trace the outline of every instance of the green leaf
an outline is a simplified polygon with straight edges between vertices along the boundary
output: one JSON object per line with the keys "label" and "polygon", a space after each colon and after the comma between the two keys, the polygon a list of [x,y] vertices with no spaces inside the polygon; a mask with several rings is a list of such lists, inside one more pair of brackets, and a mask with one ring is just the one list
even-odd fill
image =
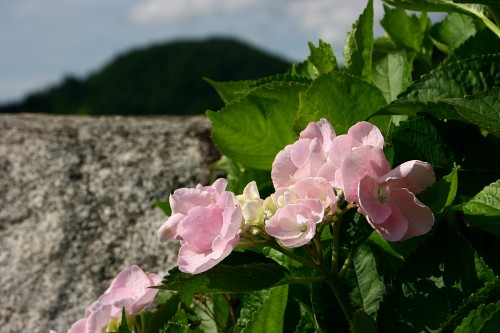
{"label": "green leaf", "polygon": [[316,283],[310,284],[310,291],[311,303],[316,323],[317,331],[321,333],[336,332],[344,332],[348,331],[349,324],[346,320],[342,313],[342,310],[336,298],[331,289],[325,281],[320,283]]}
{"label": "green leaf", "polygon": [[457,48],[454,51],[450,58],[450,62],[451,61],[461,60],[469,58],[473,56],[479,56],[485,54],[493,54],[500,53],[500,42],[491,42],[499,39],[495,34],[488,29],[483,29],[468,39],[462,44]]}
{"label": "green leaf", "polygon": [[436,169],[450,170],[454,164],[454,157],[443,141],[436,127],[431,119],[420,117],[414,117],[400,123],[391,133],[390,141],[394,148],[394,165],[398,165],[410,160],[420,160],[430,163]]}
{"label": "green leaf", "polygon": [[418,198],[430,208],[435,216],[435,220],[439,221],[442,217],[446,215],[449,210],[452,206],[456,196],[458,187],[458,173],[459,167],[455,166],[451,172],[451,173],[443,177],[432,186],[428,188],[418,195]]}
{"label": "green leaf", "polygon": [[220,263],[213,268],[205,272],[194,275],[180,272],[177,267],[169,271],[169,275],[165,276],[159,289],[174,290],[186,292],[214,293],[225,292],[244,292],[260,290],[269,288],[289,282],[291,278],[286,268],[260,254],[254,252],[247,251],[243,252],[234,252]]}
{"label": "green leaf", "polygon": [[463,210],[467,220],[471,224],[490,232],[500,237],[500,180],[499,180],[487,186],[472,199],[463,206]]}
{"label": "green leaf", "polygon": [[351,327],[352,333],[377,333],[377,325],[375,321],[366,313],[362,311],[357,311],[353,313],[353,321]]}
{"label": "green leaf", "polygon": [[371,82],[372,70],[372,54],[374,42],[373,33],[373,19],[374,15],[373,8],[373,0],[369,0],[365,9],[358,19],[353,25],[351,29],[348,33],[344,49],[344,57],[345,67],[348,72],[368,82]]}
{"label": "green leaf", "polygon": [[380,90],[388,103],[396,100],[397,96],[404,91],[412,83],[411,72],[411,66],[407,60],[405,51],[394,53],[390,53],[388,54],[374,65],[373,74],[373,82]]}
{"label": "green leaf", "polygon": [[166,216],[168,216],[172,215],[172,213],[169,201],[154,201],[153,204],[153,206],[160,208]]}
{"label": "green leaf", "polygon": [[469,313],[483,304],[493,303],[500,299],[500,279],[496,278],[492,281],[486,283],[484,287],[480,289],[469,297],[464,302],[451,316],[447,318],[446,322],[440,326],[440,331],[444,333],[448,333],[453,332],[456,327],[459,326],[462,321]]}
{"label": "green leaf", "polygon": [[476,3],[489,3],[496,0],[482,0],[476,1],[472,4],[459,3],[459,1],[453,0],[384,0],[386,3],[403,8],[413,10],[430,12],[434,11],[441,12],[458,12],[464,14],[473,16],[478,18],[491,30],[500,38],[500,29],[495,23],[491,21],[485,13],[487,10],[485,6]]}
{"label": "green leaf", "polygon": [[322,74],[330,72],[339,69],[337,61],[332,48],[330,44],[323,42],[320,38],[318,47],[315,47],[313,43],[311,42],[308,43],[310,51],[310,56],[309,54],[308,61],[316,68],[316,76]]}
{"label": "green leaf", "polygon": [[270,290],[246,295],[244,301],[244,306],[239,320],[245,319],[243,328],[239,324],[240,330],[236,329],[235,332],[255,333],[266,332],[283,332],[285,311],[288,297],[288,285],[285,285],[272,288]]}
{"label": "green leaf", "polygon": [[173,322],[168,322],[168,323],[164,331],[166,333],[188,333],[189,331],[189,325],[180,324]]}
{"label": "green leaf", "polygon": [[242,165],[233,161],[226,156],[222,156],[220,160],[210,165],[211,169],[224,171],[226,174],[225,178],[229,181],[226,190],[238,194],[242,193],[246,185],[252,181],[256,182],[258,187],[260,196],[262,197],[266,197],[275,192],[271,179],[269,170],[259,170],[250,168],[246,168]]}
{"label": "green leaf", "polygon": [[462,322],[456,329],[454,332],[457,333],[497,333],[500,326],[500,301],[499,301],[495,303],[485,304],[481,304],[477,309],[472,311]]}
{"label": "green leaf", "polygon": [[410,50],[418,54],[421,50],[425,34],[425,31],[422,27],[419,19],[415,14],[408,15],[402,8],[391,8],[384,5],[384,16],[380,23],[394,42],[399,46],[405,49]]}
{"label": "green leaf", "polygon": [[226,105],[244,96],[252,87],[255,82],[250,80],[240,81],[218,82],[208,78],[204,78],[217,92]]}
{"label": "green leaf", "polygon": [[328,119],[334,128],[337,135],[344,134],[351,126],[360,121],[365,120],[373,114],[386,103],[385,99],[379,90],[375,87],[360,79],[343,72],[333,72],[319,77],[313,82],[308,90],[300,95],[300,105],[298,113],[298,118],[295,127],[299,131],[306,127],[308,123],[317,121],[322,118]]}
{"label": "green leaf", "polygon": [[116,333],[132,333],[132,331],[129,325],[128,325],[126,312],[125,311],[125,307],[123,307],[122,310],[122,315],[121,322],[118,328],[118,332]]}
{"label": "green leaf", "polygon": [[363,243],[355,252],[352,259],[356,277],[356,282],[354,291],[351,293],[351,297],[357,298],[362,311],[363,311],[371,317],[375,318],[379,307],[379,303],[382,301],[385,290],[385,286],[382,277],[378,274],[376,261],[372,251],[369,245]]}
{"label": "green leaf", "polygon": [[391,279],[387,287],[388,290],[377,314],[377,320],[380,332],[428,332],[437,331],[441,324],[449,318],[463,302],[486,283],[482,280],[483,270],[477,263],[477,255],[467,239],[458,232],[456,224],[444,220],[437,224],[435,229],[422,245],[409,258],[396,276]]}
{"label": "green leaf", "polygon": [[437,47],[442,51],[449,54],[477,32],[477,27],[472,17],[456,13],[449,13],[444,19],[433,26],[430,33]]}
{"label": "green leaf", "polygon": [[500,86],[500,54],[495,54],[478,57],[473,57],[465,60],[447,64],[427,75],[423,76],[421,80],[410,86],[406,92],[400,96],[399,101],[417,101],[426,103],[442,101],[447,98],[462,98],[477,92],[490,90],[495,86]]}
{"label": "green leaf", "polygon": [[486,92],[482,92],[463,98],[446,99],[445,102],[455,107],[457,113],[471,123],[475,124],[484,129],[495,136],[500,137],[500,88],[495,88]]}
{"label": "green leaf", "polygon": [[293,129],[293,125],[298,107],[298,98],[299,92],[307,88],[308,84],[289,82],[277,82],[263,85],[257,88],[243,98],[227,106],[218,112],[207,111],[207,116],[212,122],[212,139],[222,153],[236,162],[255,169],[270,170],[273,161],[277,153],[287,145],[295,141],[297,137]]}

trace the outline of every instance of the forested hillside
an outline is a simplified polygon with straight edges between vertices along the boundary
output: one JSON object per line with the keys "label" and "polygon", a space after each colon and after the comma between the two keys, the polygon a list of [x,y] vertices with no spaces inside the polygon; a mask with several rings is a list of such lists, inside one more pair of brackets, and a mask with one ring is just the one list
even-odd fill
{"label": "forested hillside", "polygon": [[79,114],[102,115],[106,114],[139,115],[155,114],[160,115],[186,115],[203,113],[207,109],[218,109],[223,105],[214,89],[202,78],[206,77],[218,81],[251,79],[285,72],[291,64],[281,59],[263,52],[237,41],[228,39],[210,39],[203,41],[182,41],[160,44],[141,49],[137,49],[118,56],[101,69],[84,78],[69,76],[63,79],[61,83],[41,91],[30,94],[18,103],[0,106],[0,112],[43,112],[61,114]]}

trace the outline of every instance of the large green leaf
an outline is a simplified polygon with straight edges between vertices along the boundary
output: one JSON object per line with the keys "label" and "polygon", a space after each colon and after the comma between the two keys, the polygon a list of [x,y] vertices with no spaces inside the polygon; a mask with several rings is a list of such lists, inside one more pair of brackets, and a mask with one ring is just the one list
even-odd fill
{"label": "large green leaf", "polygon": [[407,14],[402,8],[391,8],[387,6],[384,6],[384,16],[380,23],[394,42],[399,46],[417,53],[419,53],[421,49],[425,35],[425,32],[418,17],[413,14]]}
{"label": "large green leaf", "polygon": [[336,332],[345,332],[348,330],[349,324],[343,315],[342,310],[333,292],[326,282],[319,283],[310,284],[310,293],[312,309],[315,317],[317,331],[321,333]]}
{"label": "large green leaf", "polygon": [[447,64],[427,75],[423,76],[421,80],[410,86],[406,92],[400,96],[399,101],[437,102],[449,98],[462,98],[475,92],[486,91],[491,89],[495,86],[500,86],[500,54],[495,54],[477,57],[473,57],[465,60]]}
{"label": "large green leaf", "polygon": [[356,76],[361,78],[367,82],[371,82],[372,60],[372,54],[374,41],[373,36],[373,19],[374,15],[373,6],[373,0],[369,0],[365,9],[358,19],[353,25],[347,36],[346,42],[344,48],[344,57],[345,67],[347,71]]}
{"label": "large green leaf", "polygon": [[273,161],[277,153],[287,145],[295,141],[297,136],[293,129],[293,125],[298,107],[298,93],[307,88],[307,84],[291,82],[275,82],[260,86],[244,97],[230,104],[218,112],[207,111],[207,116],[212,122],[212,139],[222,153],[236,162],[255,169],[270,170]]}
{"label": "large green leaf", "polygon": [[462,321],[469,313],[483,304],[487,304],[496,302],[500,297],[500,279],[495,277],[492,281],[486,283],[484,287],[480,289],[475,293],[465,300],[463,304],[447,319],[447,321],[440,326],[440,331],[443,333],[449,333],[453,332],[456,327],[459,326]]}
{"label": "large green leaf", "polygon": [[308,90],[300,95],[300,104],[296,126],[296,130],[301,130],[306,127],[308,123],[317,121],[322,118],[328,119],[334,128],[337,135],[345,133],[351,126],[360,121],[365,120],[372,115],[380,108],[386,104],[384,97],[377,88],[358,78],[343,72],[334,72],[322,75],[313,82]]}
{"label": "large green leaf", "polygon": [[444,19],[433,26],[431,30],[431,35],[437,47],[442,51],[449,54],[477,32],[477,27],[472,17],[457,13],[449,13]]}
{"label": "large green leaf", "polygon": [[482,92],[461,98],[447,99],[444,102],[453,106],[458,114],[469,121],[469,122],[477,125],[495,136],[500,137],[500,88],[495,88],[486,92]]}
{"label": "large green leaf", "polygon": [[494,234],[500,237],[500,179],[486,187],[473,198],[463,206],[463,210],[466,215],[467,220],[473,225],[477,226]]}
{"label": "large green leaf", "polygon": [[470,313],[454,331],[456,333],[497,333],[500,326],[500,301],[494,303],[486,304],[482,304],[475,310]]}
{"label": "large green leaf", "polygon": [[170,270],[169,275],[165,276],[159,289],[173,290],[187,292],[209,292],[213,293],[226,292],[245,292],[265,289],[287,283],[291,278],[287,269],[270,259],[262,255],[252,252],[247,251],[245,252],[234,252],[220,263],[213,268],[205,272],[193,275],[181,272],[176,268]]}
{"label": "large green leaf", "polygon": [[454,161],[454,157],[447,147],[432,120],[424,117],[413,117],[399,124],[391,133],[390,141],[394,148],[394,166],[398,165],[410,160],[420,160],[430,163],[436,169],[449,170],[453,167]]}
{"label": "large green leaf", "polygon": [[369,315],[362,311],[357,311],[353,313],[353,319],[351,327],[352,333],[377,333],[378,331],[376,322]]}
{"label": "large green leaf", "polygon": [[443,220],[426,240],[409,258],[396,276],[391,279],[387,286],[388,291],[380,305],[377,320],[380,332],[436,332],[439,328],[458,308],[470,296],[485,285],[483,268],[477,265],[478,257],[468,240],[459,233],[455,224]]}
{"label": "large green leaf", "polygon": [[235,100],[242,97],[249,92],[255,82],[250,80],[240,81],[236,81],[220,82],[212,80],[208,78],[204,78],[217,92],[226,105]]}
{"label": "large green leaf", "polygon": [[406,53],[403,51],[390,53],[376,63],[374,65],[372,81],[379,88],[388,103],[396,100],[397,96],[404,91],[411,83],[411,67],[406,57]]}
{"label": "large green leaf", "polygon": [[375,318],[379,307],[379,303],[382,301],[385,290],[383,279],[379,274],[377,270],[377,264],[372,251],[369,245],[365,244],[358,247],[352,258],[356,278],[355,289],[351,293],[351,297],[355,299],[355,304],[359,304],[361,307],[360,309],[373,318]]}
{"label": "large green leaf", "polygon": [[283,332],[284,322],[284,316],[288,298],[288,285],[283,285],[266,290],[245,295],[243,307],[240,316],[241,324],[240,321],[233,332],[248,333],[275,332]]}
{"label": "large green leaf", "polygon": [[488,29],[483,29],[468,39],[462,44],[457,48],[454,51],[450,58],[451,61],[456,60],[461,60],[469,58],[473,56],[479,56],[485,54],[491,54],[500,53],[500,42],[491,42],[499,39],[495,34]]}

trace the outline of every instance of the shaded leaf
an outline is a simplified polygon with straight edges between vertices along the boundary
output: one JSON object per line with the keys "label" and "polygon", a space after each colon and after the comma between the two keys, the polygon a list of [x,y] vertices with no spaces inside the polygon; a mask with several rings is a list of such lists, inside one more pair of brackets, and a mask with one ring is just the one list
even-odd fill
{"label": "shaded leaf", "polygon": [[234,252],[220,263],[213,268],[205,272],[193,275],[181,272],[176,268],[170,270],[169,275],[165,276],[159,289],[174,290],[186,292],[210,292],[214,293],[225,292],[244,292],[260,290],[287,283],[290,278],[287,269],[262,255],[254,252],[247,251],[243,252]]}
{"label": "shaded leaf", "polygon": [[467,220],[473,225],[477,226],[494,234],[500,237],[500,180],[487,186],[473,198],[463,206],[463,210],[466,215]]}
{"label": "shaded leaf", "polygon": [[454,62],[443,66],[429,74],[423,76],[421,80],[410,86],[406,92],[400,96],[399,101],[417,101],[426,103],[442,101],[447,98],[463,98],[467,95],[482,91],[486,91],[500,85],[500,54],[469,58],[464,61]]}
{"label": "shaded leaf", "polygon": [[382,301],[385,290],[383,279],[378,273],[376,260],[369,245],[365,244],[358,247],[352,258],[356,277],[355,290],[351,293],[351,297],[360,298],[359,302],[364,313],[368,314],[370,317],[375,318],[379,307],[379,303]]}
{"label": "shaded leaf", "polygon": [[446,99],[445,103],[452,105],[459,114],[470,122],[486,130],[495,136],[500,137],[500,88],[495,88],[486,92],[479,93],[463,98]]}
{"label": "shaded leaf", "polygon": [[500,325],[500,301],[495,303],[485,304],[481,304],[477,309],[472,311],[462,322],[457,328],[454,332],[457,333],[493,333],[497,332]]}
{"label": "shaded leaf", "polygon": [[245,319],[243,328],[238,324],[234,332],[256,333],[265,332],[282,332],[284,325],[284,318],[288,295],[288,286],[286,285],[272,288],[270,290],[246,295],[244,301],[244,306],[239,320]]}
{"label": "shaded leaf", "polygon": [[378,332],[377,327],[377,325],[373,318],[369,316],[369,315],[362,311],[356,311],[353,315],[353,321],[351,327],[352,333],[376,333]]}

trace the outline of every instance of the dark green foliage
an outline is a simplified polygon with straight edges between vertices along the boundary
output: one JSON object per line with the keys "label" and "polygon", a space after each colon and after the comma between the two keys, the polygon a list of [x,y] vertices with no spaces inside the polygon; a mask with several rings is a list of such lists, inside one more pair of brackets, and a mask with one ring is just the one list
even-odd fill
{"label": "dark green foliage", "polygon": [[157,114],[162,115],[183,115],[202,114],[207,109],[216,109],[222,106],[218,96],[203,78],[207,77],[216,81],[225,81],[251,79],[284,72],[289,68],[290,64],[278,58],[264,53],[234,40],[220,39],[212,39],[205,41],[182,41],[156,45],[128,52],[119,56],[103,68],[84,79],[68,77],[60,84],[29,95],[20,103],[0,107],[0,112],[41,112],[65,114],[106,114],[139,115]]}

